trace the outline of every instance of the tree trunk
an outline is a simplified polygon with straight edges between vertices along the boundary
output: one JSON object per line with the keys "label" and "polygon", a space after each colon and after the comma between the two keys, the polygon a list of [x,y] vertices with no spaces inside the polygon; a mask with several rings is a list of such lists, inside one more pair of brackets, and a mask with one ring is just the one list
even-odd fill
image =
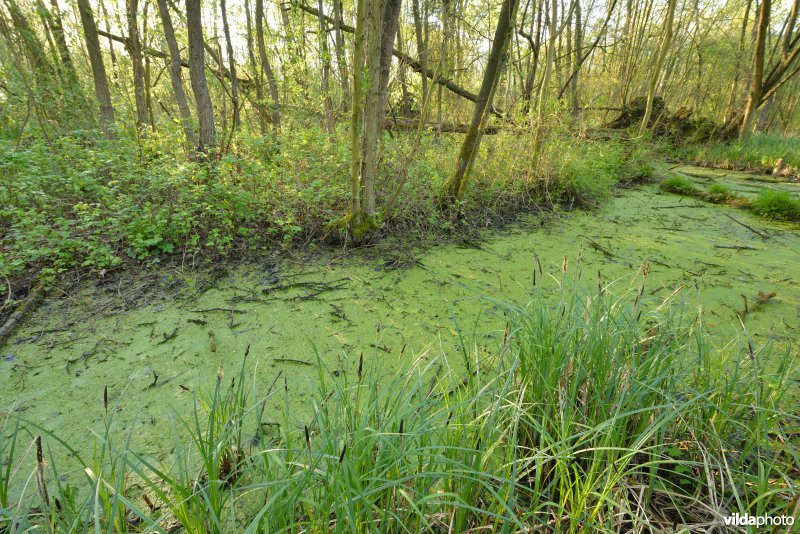
{"label": "tree trunk", "polygon": [[51,27],[51,31],[59,53],[62,68],[66,75],[67,80],[75,90],[79,90],[79,84],[77,75],[66,40],[61,14],[57,0],[51,0],[51,8],[49,11],[49,20]]}
{"label": "tree trunk", "polygon": [[342,0],[333,0],[333,24],[335,43],[335,47],[337,66],[342,89],[342,108],[345,112],[349,110],[351,96],[350,93],[350,83],[346,58],[344,38],[342,31]]}
{"label": "tree trunk", "polygon": [[36,32],[30,25],[28,21],[14,0],[5,0],[12,22],[21,41],[26,58],[35,76],[44,73],[50,74],[53,73],[53,67],[49,62],[45,53],[45,49]]}
{"label": "tree trunk", "polygon": [[788,61],[790,52],[792,47],[793,35],[793,31],[798,19],[798,17],[800,10],[800,0],[794,0],[787,21],[781,51],[781,61],[784,62]]}
{"label": "tree trunk", "polygon": [[398,30],[399,24],[399,16],[402,0],[384,0],[384,5],[380,30],[380,81],[379,106],[378,117],[381,124],[385,121],[386,103],[388,96],[388,89],[394,48],[393,47]]}
{"label": "tree trunk", "polygon": [[78,8],[82,25],[94,81],[96,98],[98,103],[101,123],[106,138],[111,139],[115,137],[113,130],[114,120],[114,112],[111,100],[108,81],[104,65],[96,26],[89,0],[77,0]]}
{"label": "tree trunk", "polygon": [[266,109],[264,101],[263,78],[263,73],[260,68],[255,56],[255,49],[252,24],[251,9],[249,0],[244,0],[244,6],[246,21],[246,37],[248,57],[256,91],[256,102],[255,104],[257,112],[259,131],[261,135],[266,134],[268,121]]}
{"label": "tree trunk", "polygon": [[725,124],[729,123],[734,118],[736,103],[738,99],[740,74],[742,61],[745,51],[745,45],[749,15],[752,3],[752,0],[747,0],[744,17],[743,18],[735,67],[734,72],[734,79],[732,85],[730,97],[728,103],[728,108],[725,115]]}
{"label": "tree trunk", "polygon": [[[330,92],[329,82],[330,72],[330,55],[328,45],[328,41],[326,24],[323,17],[318,17],[319,25],[319,50],[321,62],[321,89],[323,97],[323,105],[326,127],[328,134],[332,137],[334,132],[333,113],[333,107]],[[323,12],[323,0],[318,0],[318,7],[321,13]]]}
{"label": "tree trunk", "polygon": [[[474,94],[449,79],[444,77],[439,73],[435,74],[428,68],[426,72],[428,79],[439,85],[464,98],[473,102],[477,102],[478,97]],[[419,61],[400,51],[395,49],[392,54],[401,62],[417,73],[423,73],[423,68]],[[321,16],[329,20],[324,14],[320,14],[318,10],[304,4],[300,3],[297,7],[316,16]],[[491,113],[501,118],[505,117],[504,113],[493,106],[489,108]],[[354,33],[356,29],[349,25],[342,24],[342,30],[349,33]]]}
{"label": "tree trunk", "polygon": [[471,169],[478,152],[484,128],[489,115],[489,110],[506,61],[506,50],[513,27],[518,4],[518,0],[503,0],[503,2],[486,68],[471,123],[460,150],[455,171],[444,184],[443,191],[442,205],[452,208],[463,196]]}
{"label": "tree trunk", "polygon": [[422,81],[421,82],[423,100],[427,92],[427,47],[424,41],[423,25],[427,22],[422,20],[419,2],[421,0],[412,0],[412,4],[417,51],[421,68]]}
{"label": "tree trunk", "polygon": [[[409,116],[412,112],[411,98],[408,89],[408,85],[404,65],[400,62],[398,70],[398,76],[400,83],[402,95],[402,103],[400,113],[404,116]],[[403,40],[399,27],[396,35],[397,49],[402,52],[403,50]]]}
{"label": "tree trunk", "polygon": [[201,16],[201,0],[186,0],[186,9],[188,36],[188,48],[191,84],[195,99],[199,128],[198,151],[204,153],[215,145],[215,132],[212,100],[210,96],[205,76],[204,44]]}
{"label": "tree trunk", "polygon": [[143,136],[147,133],[143,129],[146,125],[148,121],[148,117],[146,99],[145,80],[142,53],[138,29],[137,20],[139,5],[138,0],[126,0],[126,11],[128,28],[127,51],[132,61],[136,114],[136,121],[137,129]]}
{"label": "tree trunk", "polygon": [[[117,64],[117,57],[115,51],[113,40],[111,37],[107,37],[110,58],[112,66],[112,76],[116,76],[115,68]],[[111,28],[110,20],[106,6],[105,2],[99,2],[100,10],[102,13],[106,28]]]}
{"label": "tree trunk", "polygon": [[297,42],[296,36],[293,34],[288,6],[292,3],[288,0],[277,0],[279,6],[284,33],[285,50],[287,54],[291,59],[288,63],[292,65],[288,70],[284,61],[284,71],[292,74],[304,98],[308,98],[308,92],[307,85],[301,71],[296,70],[298,65],[305,67],[305,58],[301,51],[301,47]]}
{"label": "tree trunk", "polygon": [[573,73],[570,81],[571,85],[571,105],[573,115],[577,117],[579,113],[580,104],[578,91],[579,85],[579,74],[582,61],[583,35],[582,17],[580,0],[576,0],[575,11],[574,62],[572,69]]}
{"label": "tree trunk", "polygon": [[550,99],[550,88],[555,57],[555,50],[558,31],[557,18],[557,0],[551,0],[548,24],[548,39],[545,60],[544,71],[542,77],[538,98],[534,136],[532,159],[535,163],[538,159],[544,136],[544,117],[546,108]]}
{"label": "tree trunk", "polygon": [[[361,181],[363,190],[362,203],[362,209],[365,215],[371,219],[375,212],[376,202],[376,192],[375,188],[378,162],[377,158],[379,139],[381,131],[383,107],[381,103],[385,93],[384,86],[384,50],[385,46],[383,41],[387,28],[383,25],[387,22],[386,13],[392,0],[369,0],[365,48],[367,81],[364,108],[364,133],[362,147],[362,170]],[[393,45],[394,38],[389,43],[390,50]],[[388,74],[385,80],[388,84]]]}
{"label": "tree trunk", "polygon": [[663,64],[672,41],[674,15],[676,4],[676,0],[669,0],[665,22],[665,30],[661,47],[655,63],[652,69],[651,76],[649,80],[645,112],[640,126],[639,133],[642,134],[647,131],[652,116],[653,104],[657,85],[663,66]]}
{"label": "tree trunk", "polygon": [[267,78],[272,101],[272,123],[275,131],[280,131],[281,119],[279,104],[280,97],[276,78],[270,64],[265,48],[263,27],[265,20],[264,13],[263,0],[256,0],[255,27],[256,25],[256,42],[261,66]]}
{"label": "tree trunk", "polygon": [[[156,127],[153,109],[152,94],[151,59],[151,56],[143,54],[144,68],[144,76],[145,98],[148,117],[151,129],[155,131]],[[143,11],[142,36],[142,50],[147,47],[148,11],[150,6],[150,2],[146,1]]]}
{"label": "tree trunk", "polygon": [[350,211],[347,218],[348,230],[350,234],[358,238],[369,229],[369,224],[362,208],[361,195],[361,171],[362,157],[361,146],[362,122],[361,118],[362,108],[362,83],[364,79],[363,67],[364,63],[363,52],[365,41],[365,26],[368,0],[357,0],[355,36],[352,71],[353,81],[352,95],[350,144],[351,152],[351,202]]}
{"label": "tree trunk", "polygon": [[222,17],[223,31],[226,43],[226,50],[228,57],[230,78],[231,80],[231,98],[233,110],[233,129],[238,128],[241,122],[239,105],[238,82],[236,74],[235,60],[233,48],[227,14],[226,4],[226,0],[220,0],[220,8]]}
{"label": "tree trunk", "polygon": [[748,98],[739,132],[740,139],[745,139],[750,135],[755,114],[761,99],[763,88],[762,83],[763,77],[766,41],[768,36],[771,5],[771,0],[762,0],[759,13],[758,27],[756,37],[756,43],[753,62],[752,76]]}
{"label": "tree trunk", "polygon": [[191,154],[194,150],[196,143],[193,127],[191,121],[191,114],[184,89],[182,77],[182,64],[178,46],[172,24],[167,0],[157,0],[158,7],[162,23],[165,38],[169,52],[169,70],[171,83],[181,118],[181,124],[186,141],[187,151]]}

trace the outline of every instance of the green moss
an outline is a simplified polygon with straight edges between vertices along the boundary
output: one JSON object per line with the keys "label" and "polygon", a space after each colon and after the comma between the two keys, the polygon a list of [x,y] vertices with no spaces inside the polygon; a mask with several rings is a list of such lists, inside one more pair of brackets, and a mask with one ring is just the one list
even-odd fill
{"label": "green moss", "polygon": [[785,191],[769,190],[765,189],[752,202],[751,209],[758,214],[773,219],[800,222],[800,199]]}

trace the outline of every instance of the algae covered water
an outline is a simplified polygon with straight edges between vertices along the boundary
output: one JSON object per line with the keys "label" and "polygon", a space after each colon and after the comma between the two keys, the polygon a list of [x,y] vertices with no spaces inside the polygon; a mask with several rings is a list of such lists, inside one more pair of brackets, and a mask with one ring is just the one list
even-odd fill
{"label": "algae covered water", "polygon": [[[94,283],[46,302],[3,348],[0,361],[0,415],[17,414],[53,433],[79,450],[88,448],[103,427],[105,390],[115,413],[115,433],[141,453],[163,458],[169,454],[175,416],[191,412],[195,392],[211,386],[220,371],[234,377],[247,356],[246,372],[261,394],[272,391],[265,417],[278,419],[287,403],[297,426],[310,414],[310,385],[319,380],[318,361],[332,375],[353,368],[362,359],[374,371],[388,377],[404,371],[417,359],[434,362],[430,372],[441,376],[463,377],[465,353],[477,359],[497,352],[505,341],[505,318],[496,301],[527,303],[536,283],[541,291],[557,292],[565,275],[582,277],[621,295],[630,290],[632,298],[644,284],[643,297],[656,306],[667,299],[681,300],[692,311],[703,310],[703,335],[720,351],[738,350],[737,344],[771,345],[774,357],[796,356],[800,317],[800,233],[797,226],[769,222],[742,211],[663,193],[652,185],[622,192],[601,210],[535,215],[511,228],[486,234],[482,240],[409,251],[390,243],[342,256],[330,251],[310,259],[286,256],[275,262],[240,266],[216,273],[213,284],[198,284],[191,274],[171,273],[176,293],[147,291],[135,302],[130,301],[131,288],[108,284],[99,290]],[[53,459],[69,464],[67,452],[53,448]],[[67,467],[65,478],[83,476]]]}

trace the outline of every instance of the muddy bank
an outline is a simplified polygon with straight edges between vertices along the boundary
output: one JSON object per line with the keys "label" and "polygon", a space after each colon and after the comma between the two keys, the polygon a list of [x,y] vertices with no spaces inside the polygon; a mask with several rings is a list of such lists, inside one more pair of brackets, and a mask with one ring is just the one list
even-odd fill
{"label": "muddy bank", "polygon": [[[464,376],[464,350],[475,360],[496,352],[503,343],[505,323],[502,310],[489,299],[526,303],[532,293],[533,273],[543,267],[537,283],[543,291],[559,292],[565,260],[570,278],[579,271],[596,286],[598,274],[604,285],[620,294],[643,285],[643,265],[649,265],[644,297],[656,305],[673,295],[691,310],[704,310],[703,331],[708,342],[725,352],[739,343],[772,344],[774,355],[797,354],[800,328],[800,232],[797,226],[768,222],[742,211],[663,193],[655,185],[622,192],[601,210],[532,218],[513,228],[488,235],[484,241],[411,252],[387,242],[378,250],[358,251],[343,258],[330,253],[312,260],[287,257],[276,263],[242,266],[219,272],[214,283],[205,288],[193,273],[165,273],[175,281],[175,291],[145,293],[135,302],[126,301],[124,289],[85,287],[67,296],[49,298],[0,351],[0,415],[17,414],[85,450],[102,427],[104,387],[116,412],[116,437],[131,437],[131,446],[143,453],[166,459],[170,448],[174,415],[191,411],[195,391],[212,385],[220,368],[229,377],[237,374],[246,353],[248,378],[263,395],[272,385],[266,418],[277,418],[287,402],[299,427],[309,412],[309,383],[318,380],[317,361],[323,362],[326,374],[356,367],[361,356],[372,371],[386,376],[404,371],[414,359],[437,360],[430,372],[442,376]],[[64,463],[65,478],[84,476],[64,451],[53,449],[55,460]],[[726,214],[766,233],[768,239],[731,220]],[[733,177],[744,192],[751,182]]]}

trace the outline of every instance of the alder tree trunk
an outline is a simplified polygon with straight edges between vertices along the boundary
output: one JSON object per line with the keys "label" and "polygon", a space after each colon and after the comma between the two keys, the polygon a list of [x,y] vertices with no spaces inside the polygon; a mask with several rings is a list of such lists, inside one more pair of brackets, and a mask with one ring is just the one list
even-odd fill
{"label": "alder tree trunk", "polygon": [[191,154],[195,150],[196,140],[192,123],[191,112],[187,100],[183,84],[182,71],[182,62],[172,23],[167,0],[156,0],[162,24],[164,36],[168,47],[169,55],[169,71],[171,84],[180,115],[181,125],[184,132],[187,150]]}
{"label": "alder tree trunk", "polygon": [[762,96],[766,41],[768,36],[771,5],[771,0],[762,0],[759,12],[758,26],[756,37],[756,43],[753,61],[752,74],[748,98],[739,132],[740,139],[745,139],[750,135],[752,128],[754,117]]}
{"label": "alder tree trunk", "polygon": [[233,110],[233,122],[232,129],[238,128],[241,124],[240,113],[238,85],[238,80],[236,74],[236,67],[230,29],[228,22],[226,0],[220,0],[220,7],[224,34],[226,45],[226,52],[228,57],[230,78],[231,82],[231,99]]}
{"label": "alder tree trunk", "polygon": [[640,135],[647,131],[652,116],[653,106],[657,84],[663,68],[664,61],[672,41],[674,15],[676,4],[676,0],[669,0],[665,18],[663,39],[659,53],[653,66],[648,84],[648,88],[645,111],[640,127],[639,131]]}
{"label": "alder tree trunk", "polygon": [[113,127],[115,119],[109,88],[108,80],[103,61],[96,24],[89,0],[77,0],[77,3],[93,77],[96,97],[99,109],[101,126],[107,139],[115,138]]}
{"label": "alder tree trunk", "polygon": [[472,166],[477,155],[493,98],[506,62],[507,48],[513,27],[518,4],[518,0],[504,0],[501,9],[485,72],[471,122],[460,150],[455,171],[444,184],[441,203],[444,207],[453,208],[463,196]]}
{"label": "alder tree trunk", "polygon": [[146,99],[145,78],[141,45],[139,35],[137,21],[139,6],[138,0],[126,0],[126,11],[128,28],[127,51],[131,59],[132,64],[136,113],[136,120],[137,132],[144,136],[146,133],[145,127],[148,121],[148,116]]}
{"label": "alder tree trunk", "polygon": [[264,25],[265,21],[263,0],[256,0],[255,27],[256,25],[256,42],[259,58],[261,63],[261,67],[267,79],[272,102],[272,125],[275,132],[280,131],[281,123],[280,104],[279,106],[280,96],[276,78],[267,55],[264,40]]}
{"label": "alder tree trunk", "polygon": [[201,15],[201,0],[186,0],[186,14],[188,34],[188,48],[191,84],[195,99],[195,103],[199,126],[198,151],[204,153],[215,146],[215,132],[213,106],[205,76],[205,62],[203,33]]}

